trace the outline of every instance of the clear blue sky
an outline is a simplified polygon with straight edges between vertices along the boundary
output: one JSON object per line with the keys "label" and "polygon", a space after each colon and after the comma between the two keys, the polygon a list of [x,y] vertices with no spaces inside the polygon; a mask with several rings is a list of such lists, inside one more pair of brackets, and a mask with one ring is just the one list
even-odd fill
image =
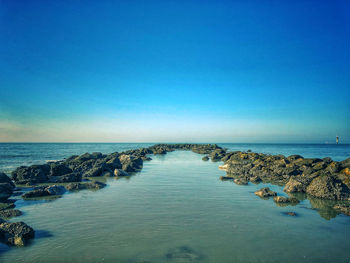
{"label": "clear blue sky", "polygon": [[344,142],[350,143],[350,1],[304,1],[300,0],[282,1],[174,1],[38,1],[0,0],[0,141],[62,141],[129,142],[133,141],[244,142],[334,142],[337,134]]}

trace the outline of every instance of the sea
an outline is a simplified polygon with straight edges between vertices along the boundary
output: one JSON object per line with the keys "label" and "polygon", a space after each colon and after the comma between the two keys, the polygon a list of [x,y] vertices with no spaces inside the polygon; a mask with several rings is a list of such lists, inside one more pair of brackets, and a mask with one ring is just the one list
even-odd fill
{"label": "sea", "polygon": [[[304,262],[349,262],[350,254],[349,244],[350,228],[350,217],[335,212],[332,208],[334,202],[301,196],[299,205],[279,207],[270,199],[264,200],[254,195],[254,191],[266,186],[284,196],[283,187],[267,184],[257,184],[239,185],[218,179],[226,173],[218,169],[221,162],[202,161],[202,155],[187,151],[176,151],[162,155],[150,156],[152,161],[145,161],[142,171],[128,178],[99,178],[108,185],[103,189],[96,191],[85,190],[78,192],[64,194],[61,198],[54,200],[25,201],[19,198],[15,207],[23,212],[21,217],[11,218],[11,222],[23,221],[34,228],[36,232],[35,239],[24,247],[10,247],[0,243],[0,262],[123,262],[127,263],[166,262]],[[40,164],[53,160],[59,160],[75,155],[91,152],[109,153],[151,146],[155,143],[0,143],[0,170],[10,175],[16,167],[24,165]],[[298,154],[307,157],[317,158],[330,157],[334,160],[340,161],[350,157],[350,145],[338,144],[247,144],[217,143],[231,151],[237,150],[286,155]],[[295,212],[297,216],[288,216],[285,212]]]}

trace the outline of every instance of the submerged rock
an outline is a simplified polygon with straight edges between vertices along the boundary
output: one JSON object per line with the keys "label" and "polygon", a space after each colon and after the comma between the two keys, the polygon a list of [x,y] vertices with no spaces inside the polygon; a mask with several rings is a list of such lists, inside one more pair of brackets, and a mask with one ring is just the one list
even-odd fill
{"label": "submerged rock", "polygon": [[24,198],[32,198],[48,196],[55,196],[64,194],[65,190],[65,187],[63,186],[59,186],[53,185],[51,186],[45,186],[37,187],[33,190],[25,193],[21,196]]}
{"label": "submerged rock", "polygon": [[283,212],[283,214],[290,216],[296,217],[298,215],[294,212]]}
{"label": "submerged rock", "polygon": [[350,205],[348,204],[349,205],[343,204],[337,204],[339,205],[335,205],[333,208],[348,216],[350,216]]}
{"label": "submerged rock", "polygon": [[295,204],[299,203],[299,200],[293,197],[287,197],[279,196],[275,196],[273,199],[275,203],[284,204]]}
{"label": "submerged rock", "polygon": [[20,246],[24,246],[27,242],[29,240],[34,238],[35,231],[29,226],[23,222],[10,223],[4,222],[0,224],[0,238],[4,241],[9,245]]}
{"label": "submerged rock", "polygon": [[271,190],[267,187],[263,187],[265,188],[262,188],[259,190],[255,192],[255,196],[256,195],[262,198],[267,198],[272,196],[276,196],[277,194],[277,193]]}
{"label": "submerged rock", "polygon": [[74,191],[88,189],[96,190],[104,188],[106,185],[106,184],[96,181],[91,181],[93,182],[81,183],[71,183],[65,186],[68,191]]}
{"label": "submerged rock", "polygon": [[207,156],[205,156],[201,159],[204,161],[208,161],[209,159],[209,157]]}
{"label": "submerged rock", "polygon": [[191,248],[187,246],[181,246],[174,249],[169,250],[166,254],[165,257],[168,261],[169,260],[176,262],[194,262],[199,261],[203,259],[203,256],[198,253]]}

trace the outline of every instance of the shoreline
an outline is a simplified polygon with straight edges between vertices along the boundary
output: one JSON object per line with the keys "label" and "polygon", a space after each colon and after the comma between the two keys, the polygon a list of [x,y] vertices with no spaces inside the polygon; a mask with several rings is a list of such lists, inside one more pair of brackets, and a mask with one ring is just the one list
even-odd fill
{"label": "shoreline", "polygon": [[[240,151],[230,152],[214,144],[159,144],[148,147],[108,154],[98,153],[75,155],[60,161],[26,167],[22,166],[17,168],[12,174],[13,181],[6,175],[2,173],[0,177],[3,189],[0,193],[2,197],[3,204],[9,205],[1,209],[0,213],[4,212],[8,215],[17,216],[21,214],[19,210],[14,209],[15,205],[9,197],[21,194],[23,199],[40,198],[58,198],[67,191],[74,191],[86,189],[100,189],[107,185],[91,180],[96,177],[120,177],[133,175],[142,169],[144,161],[151,161],[150,154],[163,154],[177,150],[187,150],[199,154],[205,154],[202,160],[223,161],[224,163],[220,168],[225,170],[227,174],[222,180],[231,180],[240,185],[251,183],[268,183],[285,186],[285,192],[292,197],[288,199],[280,197],[266,189],[261,189],[263,199],[272,196],[277,205],[293,205],[298,200],[294,199],[293,194],[307,194],[320,199],[339,201],[339,204],[333,207],[342,214],[350,215],[348,202],[350,198],[349,182],[350,172],[350,158],[337,163],[329,158],[304,158],[300,155],[282,156]],[[25,245],[27,241],[34,238],[34,230],[23,222],[9,223],[3,220],[0,225],[2,242],[12,245],[20,246]],[[23,193],[20,184],[34,189]],[[37,186],[45,183],[47,186]],[[263,193],[267,191],[267,196]]]}

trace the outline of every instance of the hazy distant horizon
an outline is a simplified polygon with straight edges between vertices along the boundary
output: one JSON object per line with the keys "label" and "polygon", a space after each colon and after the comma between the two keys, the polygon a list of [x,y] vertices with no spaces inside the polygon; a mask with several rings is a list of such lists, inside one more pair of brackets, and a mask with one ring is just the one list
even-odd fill
{"label": "hazy distant horizon", "polygon": [[200,142],[207,141],[249,143],[334,143],[337,135],[342,143],[350,143],[350,1],[228,1],[224,0],[186,1],[85,1],[16,1],[2,0],[0,6],[0,142],[72,142],[147,141]]}

